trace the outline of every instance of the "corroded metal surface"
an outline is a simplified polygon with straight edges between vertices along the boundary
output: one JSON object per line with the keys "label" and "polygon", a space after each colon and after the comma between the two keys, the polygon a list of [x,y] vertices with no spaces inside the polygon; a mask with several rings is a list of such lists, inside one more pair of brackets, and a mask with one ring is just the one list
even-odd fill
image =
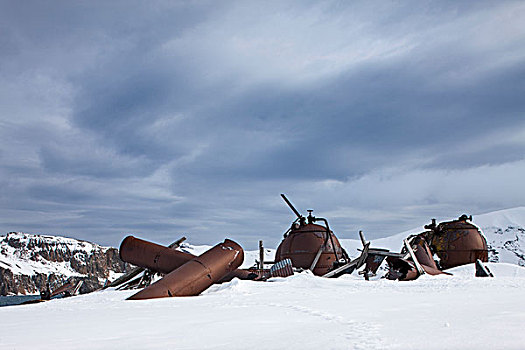
{"label": "corroded metal surface", "polygon": [[[395,280],[396,279],[402,281],[408,281],[417,279],[420,275],[416,268],[415,264],[412,260],[393,257],[390,256],[386,258],[389,268],[386,278]],[[422,269],[423,267],[424,272],[430,275],[449,274],[445,272],[441,271],[437,268],[428,266],[424,264],[421,264]]]}
{"label": "corroded metal surface", "polygon": [[366,272],[371,274],[375,274],[384,260],[386,256],[384,255],[375,254],[371,254],[369,253],[365,261],[366,267]]}
{"label": "corroded metal surface", "polygon": [[73,290],[75,287],[76,285],[73,281],[69,281],[67,282],[53,291],[50,295],[51,298],[58,295],[69,291],[69,292]]}
{"label": "corroded metal surface", "polygon": [[192,259],[168,274],[165,277],[139,292],[128,299],[133,300],[179,296],[193,296],[199,294],[210,286],[226,276],[240,266],[244,259],[244,253],[242,248],[236,243],[228,239],[199,256]]}
{"label": "corroded metal surface", "polygon": [[286,238],[282,241],[277,249],[275,257],[275,261],[290,259],[294,267],[300,268],[309,269],[317,254],[320,248],[322,248],[320,256],[313,271],[314,274],[320,276],[324,275],[329,271],[334,268],[334,263],[336,263],[336,253],[338,257],[343,256],[343,251],[337,237],[330,231],[330,236],[327,240],[327,231],[326,227],[311,223],[294,226]]}
{"label": "corroded metal surface", "polygon": [[391,257],[387,257],[387,262],[389,267],[389,271],[386,277],[389,279],[397,279],[401,281],[407,281],[416,279],[423,274],[435,275],[443,273],[437,266],[433,258],[433,255],[423,235],[420,234],[409,239],[405,240],[405,247],[402,252],[409,253],[410,258]]}
{"label": "corroded metal surface", "polygon": [[[119,251],[121,260],[132,264],[158,273],[167,274],[181,266],[188,261],[196,257],[195,255],[179,251],[131,236],[127,236],[122,242]],[[234,277],[245,280],[250,280],[255,279],[258,275],[250,271],[241,269],[237,269],[218,281],[219,283],[231,281]]]}
{"label": "corroded metal surface", "polygon": [[279,261],[274,264],[271,268],[269,272],[270,276],[273,277],[286,277],[290,276],[294,274],[292,266],[292,263],[290,259],[284,259],[286,260]]}
{"label": "corroded metal surface", "polygon": [[415,255],[419,263],[423,266],[425,266],[435,270],[439,270],[433,258],[433,255],[427,243],[424,238],[418,235],[411,241],[411,244]]}
{"label": "corroded metal surface", "polygon": [[[417,271],[416,264],[412,258],[406,259],[392,257],[388,257],[387,260],[389,267],[389,271],[386,277],[390,279],[409,280],[417,278],[422,273],[427,273],[432,275],[446,273],[443,270],[462,265],[473,263],[478,259],[484,262],[488,261],[488,248],[485,238],[479,228],[471,222],[472,218],[463,215],[456,220],[436,224],[436,220],[434,218],[431,224],[425,226],[426,231],[410,237],[410,245],[414,252],[415,258],[424,270],[420,272]],[[439,261],[439,266],[434,259],[435,255]]]}
{"label": "corroded metal surface", "polygon": [[488,262],[488,249],[486,241],[479,229],[469,221],[467,216],[463,215],[457,220],[447,222],[443,222],[437,225],[435,223],[425,226],[429,231],[424,234],[432,249],[440,259],[440,264],[442,269],[446,269],[466,264],[473,263],[479,258],[482,262]]}
{"label": "corroded metal surface", "polygon": [[124,261],[159,273],[165,274],[169,273],[195,257],[194,255],[176,250],[131,236],[127,236],[122,242],[119,251],[120,258]]}
{"label": "corroded metal surface", "polygon": [[[275,257],[275,261],[280,261],[286,259],[290,259],[294,267],[298,268],[309,269],[316,275],[321,276],[336,268],[349,262],[349,258],[337,239],[329,227],[328,221],[324,218],[316,217],[312,215],[313,210],[308,210],[309,214],[306,218],[300,214],[284,194],[280,195],[294,213],[297,218],[292,224],[289,230],[285,233],[284,238],[277,249]],[[325,226],[314,224],[319,221],[324,222]]]}

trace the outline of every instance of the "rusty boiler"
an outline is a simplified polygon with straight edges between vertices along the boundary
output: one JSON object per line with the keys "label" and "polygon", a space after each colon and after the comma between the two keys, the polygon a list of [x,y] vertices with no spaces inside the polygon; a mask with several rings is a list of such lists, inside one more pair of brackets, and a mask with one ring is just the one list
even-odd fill
{"label": "rusty boiler", "polygon": [[186,262],[181,266],[172,271],[161,279],[128,298],[130,300],[135,300],[157,298],[179,296],[193,296],[198,295],[209,287],[234,271],[241,265],[244,259],[244,253],[242,247],[233,241],[227,239],[222,243],[218,244],[201,255]]}
{"label": "rusty boiler", "polygon": [[463,215],[456,220],[439,223],[437,226],[434,218],[431,224],[425,226],[429,231],[423,233],[433,253],[438,256],[440,267],[446,269],[466,264],[473,263],[478,259],[484,262],[488,262],[488,248],[486,240],[479,228],[471,222],[472,216]]}
{"label": "rusty boiler", "polygon": [[[292,224],[289,230],[285,233],[284,238],[277,249],[275,257],[276,262],[286,259],[290,259],[294,268],[310,269],[315,275],[322,276],[337,267],[348,262],[348,256],[340,244],[336,236],[330,229],[326,219],[313,217],[311,209],[307,218],[303,217],[298,212],[288,200],[284,194],[281,194],[282,197],[298,218]],[[325,225],[315,224],[321,220]]]}

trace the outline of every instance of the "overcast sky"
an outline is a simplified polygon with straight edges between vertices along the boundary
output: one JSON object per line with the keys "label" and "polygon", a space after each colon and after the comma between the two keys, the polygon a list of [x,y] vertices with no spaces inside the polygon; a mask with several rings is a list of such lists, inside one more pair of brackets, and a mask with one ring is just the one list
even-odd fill
{"label": "overcast sky", "polygon": [[261,238],[268,247],[277,245],[294,216],[278,195],[284,192],[302,213],[311,208],[317,216],[327,217],[339,238],[356,238],[360,228],[372,240],[426,224],[434,217],[442,219],[525,205],[525,3],[500,1],[377,1],[347,2],[155,1],[135,2],[127,1],[0,1],[0,230],[65,235],[117,247],[127,233],[167,244],[185,234],[194,244],[214,244],[228,237],[253,250]]}

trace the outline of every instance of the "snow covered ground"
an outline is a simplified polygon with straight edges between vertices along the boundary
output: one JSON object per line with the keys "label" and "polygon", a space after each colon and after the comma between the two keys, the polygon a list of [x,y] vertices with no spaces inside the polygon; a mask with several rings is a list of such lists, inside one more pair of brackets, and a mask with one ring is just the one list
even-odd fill
{"label": "snow covered ground", "polygon": [[[175,349],[525,349],[525,268],[515,264],[524,264],[525,212],[524,207],[475,216],[473,221],[482,228],[489,243],[496,250],[499,263],[488,264],[496,278],[475,278],[473,264],[449,270],[454,276],[422,276],[417,281],[402,282],[379,279],[367,282],[355,273],[336,279],[325,279],[304,272],[286,279],[277,278],[267,282],[240,281],[236,279],[229,283],[212,286],[200,296],[137,301],[125,301],[134,291],[120,291],[110,290],[38,304],[0,308],[0,349],[156,349],[160,348]],[[372,242],[372,246],[399,250],[405,236],[423,231],[422,227]],[[359,240],[342,239],[342,243],[352,257],[362,245]],[[246,251],[243,267],[250,267],[258,257],[258,251]],[[211,247],[185,244],[182,249],[197,255]],[[273,260],[275,249],[266,252],[266,260]]]}
{"label": "snow covered ground", "polygon": [[523,349],[525,345],[525,300],[523,292],[525,288],[525,269],[514,264],[489,264],[496,278],[475,278],[473,264],[453,269],[454,276],[424,276],[415,281],[405,282],[382,280],[367,282],[353,275],[335,279],[326,279],[304,273],[285,279],[277,278],[267,282],[240,281],[236,279],[229,283],[213,286],[200,296],[138,301],[125,301],[134,291],[118,291],[110,290],[38,304],[0,308],[0,349],[53,349],[57,348],[78,349],[172,349]]}

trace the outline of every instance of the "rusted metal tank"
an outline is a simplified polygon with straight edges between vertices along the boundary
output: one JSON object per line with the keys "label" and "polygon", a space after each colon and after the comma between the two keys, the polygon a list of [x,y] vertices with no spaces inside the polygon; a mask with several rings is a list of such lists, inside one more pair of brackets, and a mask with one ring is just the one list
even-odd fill
{"label": "rusted metal tank", "polygon": [[193,296],[198,295],[210,286],[226,276],[239,267],[242,263],[244,259],[244,253],[242,248],[235,242],[227,239],[223,242],[215,246],[201,255],[190,260],[168,274],[163,278],[147,287],[129,298],[128,299],[133,300],[157,298],[177,296]]}
{"label": "rusted metal tank", "polygon": [[327,228],[323,226],[311,223],[295,223],[292,227],[289,233],[280,244],[277,249],[275,257],[275,261],[280,261],[286,259],[290,259],[294,267],[299,268],[310,269],[314,261],[320,250],[322,251],[315,266],[312,272],[316,275],[321,276],[333,269],[337,265],[339,258],[343,258],[343,250],[336,236],[331,231],[328,237]]}
{"label": "rusted metal tank", "polygon": [[169,273],[195,257],[194,255],[173,249],[137,238],[132,236],[127,236],[122,242],[119,249],[119,255],[121,260],[140,267],[148,269],[152,271],[164,274]]}
{"label": "rusted metal tank", "polygon": [[[407,246],[402,250],[402,254],[408,253],[407,248],[411,248],[415,262],[413,258],[387,257],[389,271],[386,277],[390,279],[409,280],[416,279],[420,274],[425,273],[432,275],[446,273],[442,271],[453,267],[476,262],[477,258],[484,262],[488,261],[488,252],[486,240],[480,230],[471,222],[472,218],[463,215],[456,220],[435,224],[437,220],[433,219],[431,224],[425,226],[426,231],[414,236],[409,237],[405,242]],[[439,266],[434,259],[435,254],[439,259]],[[418,272],[418,263],[420,267]]]}
{"label": "rusted metal tank", "polygon": [[[294,268],[310,269],[315,275],[322,276],[334,269],[349,262],[349,257],[341,246],[337,238],[329,227],[328,221],[324,218],[317,218],[312,215],[312,210],[308,210],[309,214],[307,218],[301,215],[283,193],[281,196],[286,203],[298,218],[292,224],[289,230],[285,233],[284,238],[276,250],[275,261],[280,261],[286,259],[290,259]],[[319,221],[324,222],[325,227],[314,223]]]}
{"label": "rusted metal tank", "polygon": [[488,249],[486,240],[479,228],[470,222],[472,218],[463,215],[456,220],[441,223],[437,225],[434,219],[431,224],[425,226],[425,228],[431,230],[424,233],[427,242],[429,242],[431,249],[440,259],[439,263],[442,269],[446,269],[466,264],[473,263],[479,258],[482,262],[488,262]]}
{"label": "rusted metal tank", "polygon": [[[127,236],[122,242],[119,249],[119,253],[121,260],[129,263],[158,273],[165,274],[169,273],[196,257],[195,255],[183,252],[157,244],[131,236]],[[236,269],[219,281],[220,283],[229,281],[236,277],[240,279],[253,279],[257,277],[257,274],[247,270]]]}

